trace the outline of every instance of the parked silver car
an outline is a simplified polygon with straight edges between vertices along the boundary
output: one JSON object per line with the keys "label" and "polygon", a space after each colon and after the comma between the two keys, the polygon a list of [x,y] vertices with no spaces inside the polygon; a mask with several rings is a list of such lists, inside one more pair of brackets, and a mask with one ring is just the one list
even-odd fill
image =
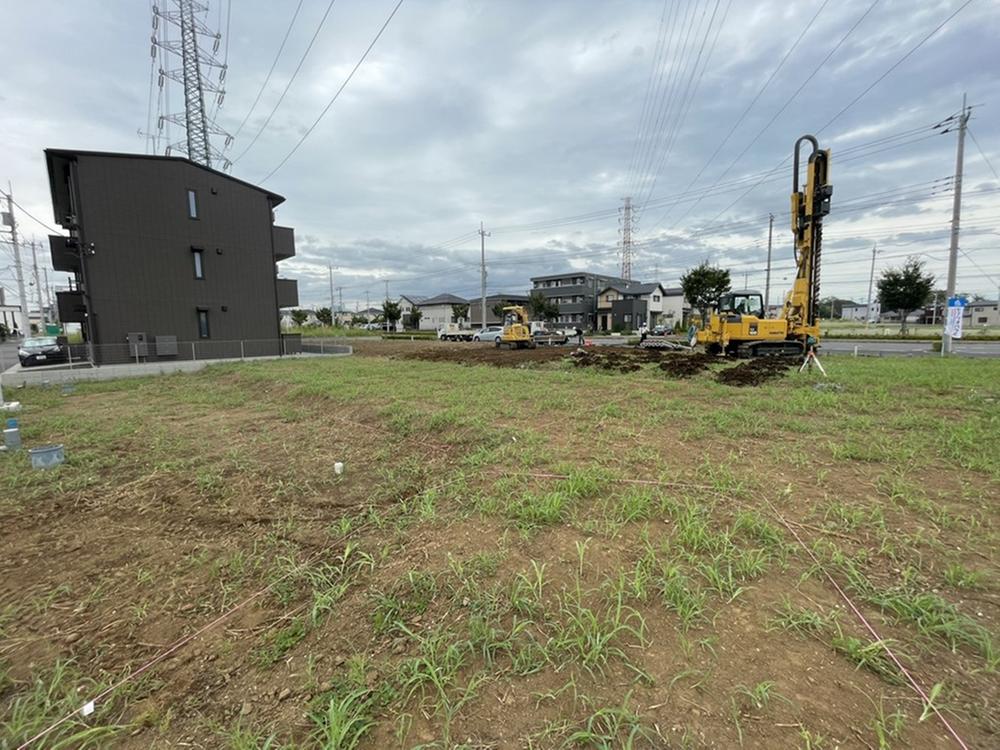
{"label": "parked silver car", "polygon": [[500,338],[502,336],[503,330],[502,326],[487,326],[476,331],[473,336],[473,341],[480,342],[491,342],[496,343]]}

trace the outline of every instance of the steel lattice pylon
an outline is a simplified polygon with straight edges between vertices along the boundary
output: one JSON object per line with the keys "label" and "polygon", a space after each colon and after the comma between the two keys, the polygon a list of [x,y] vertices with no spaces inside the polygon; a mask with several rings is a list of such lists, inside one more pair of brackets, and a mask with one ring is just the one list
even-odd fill
{"label": "steel lattice pylon", "polygon": [[635,215],[631,201],[631,197],[625,197],[623,207],[619,210],[621,215],[619,219],[621,239],[619,250],[621,258],[621,278],[631,281],[631,276],[633,249],[633,233],[635,229]]}
{"label": "steel lattice pylon", "polygon": [[[167,11],[153,5],[152,55],[156,55],[157,48],[180,60],[180,68],[159,68],[159,84],[162,89],[168,79],[181,84],[184,94],[184,113],[160,113],[157,128],[162,132],[165,123],[173,123],[184,128],[186,135],[185,140],[169,143],[164,152],[169,155],[174,149],[184,149],[191,160],[210,167],[215,163],[225,169],[231,165],[221,151],[212,145],[211,135],[224,137],[224,149],[232,142],[231,136],[215,124],[206,112],[205,92],[214,93],[218,106],[223,102],[226,65],[214,56],[218,51],[221,35],[208,27],[199,17],[207,13],[208,6],[196,0],[168,0],[174,7]],[[213,44],[211,53],[199,45],[199,37],[212,38]],[[218,70],[218,82],[212,81],[206,73],[213,69]],[[175,27],[179,33],[179,39],[171,37],[167,30]],[[167,23],[157,36],[160,18]]]}

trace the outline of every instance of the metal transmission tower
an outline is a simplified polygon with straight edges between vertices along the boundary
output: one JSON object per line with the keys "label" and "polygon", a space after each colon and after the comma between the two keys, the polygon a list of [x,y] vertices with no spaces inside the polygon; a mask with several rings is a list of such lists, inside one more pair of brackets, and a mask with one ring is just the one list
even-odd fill
{"label": "metal transmission tower", "polygon": [[624,206],[620,209],[619,228],[621,238],[619,250],[621,258],[621,277],[630,281],[632,277],[633,234],[636,228],[636,221],[630,197],[624,197]]}
{"label": "metal transmission tower", "polygon": [[[151,52],[155,58],[157,48],[168,54],[160,55],[163,63],[172,56],[179,58],[180,67],[169,68],[162,64],[159,70],[159,85],[162,90],[168,78],[184,87],[184,113],[159,112],[157,128],[161,133],[165,123],[173,123],[185,129],[187,139],[167,144],[165,152],[168,156],[174,148],[185,151],[190,160],[210,167],[215,163],[227,170],[231,165],[221,150],[213,147],[210,137],[214,135],[224,138],[223,150],[231,144],[233,138],[206,115],[205,92],[215,95],[217,106],[221,106],[225,96],[224,85],[228,65],[214,57],[220,48],[221,34],[209,28],[201,18],[207,14],[208,6],[196,0],[166,0],[171,6],[169,10],[162,9],[157,5],[153,5],[153,28]],[[200,38],[213,39],[211,53],[199,45]],[[218,71],[217,82],[211,81],[209,74],[213,69]]]}

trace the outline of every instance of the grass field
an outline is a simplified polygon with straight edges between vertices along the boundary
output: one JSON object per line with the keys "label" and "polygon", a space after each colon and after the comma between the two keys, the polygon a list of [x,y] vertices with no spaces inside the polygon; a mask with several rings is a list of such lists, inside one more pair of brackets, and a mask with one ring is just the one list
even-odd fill
{"label": "grass field", "polygon": [[[792,372],[758,388],[728,388],[707,373],[675,381],[653,366],[614,375],[555,361],[505,368],[413,360],[402,343],[383,342],[350,358],[291,360],[210,368],[198,374],[81,385],[69,396],[41,388],[19,391],[24,441],[65,443],[68,463],[52,472],[32,472],[23,457],[0,456],[2,573],[0,585],[0,749],[17,745],[238,605],[229,615],[47,736],[37,747],[212,748],[702,748],[955,748],[935,708],[971,748],[997,747],[1000,718],[997,498],[1000,494],[1000,361],[825,358],[830,381]],[[931,696],[932,708],[918,698],[883,648],[886,644]],[[880,644],[863,627],[822,571],[831,575],[879,632]]]}

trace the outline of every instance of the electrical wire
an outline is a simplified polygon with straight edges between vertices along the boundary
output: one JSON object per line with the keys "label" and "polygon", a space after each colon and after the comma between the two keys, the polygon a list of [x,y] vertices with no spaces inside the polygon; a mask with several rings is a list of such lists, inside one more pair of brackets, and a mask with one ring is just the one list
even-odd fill
{"label": "electrical wire", "polygon": [[[864,12],[847,31],[821,61],[814,68],[808,76],[756,134],[717,179],[724,177],[740,160],[797,97],[808,84],[819,72],[875,8],[881,0],[874,0]],[[695,203],[686,210],[671,226],[672,229],[699,204]],[[658,226],[666,215],[665,213],[651,228]]]}
{"label": "electrical wire", "polygon": [[370,43],[353,68],[316,119],[282,160],[258,183],[261,184],[275,174],[296,152],[317,126],[349,83],[382,35],[405,0],[399,0],[396,4]]}
{"label": "electrical wire", "polygon": [[239,126],[233,134],[234,139],[238,136],[248,121],[260,100],[276,68],[278,62],[294,25],[304,0],[299,0],[296,7],[290,22],[287,28],[268,72],[249,110],[242,120]]}
{"label": "electrical wire", "polygon": [[[846,106],[817,131],[814,135],[818,135],[845,113],[902,63],[913,54],[971,3],[972,0],[967,1],[956,10],[911,48],[900,58],[859,94]],[[759,183],[753,185],[743,194],[716,215],[716,219],[723,214],[757,187]],[[789,154],[775,168],[779,168],[791,158]]]}
{"label": "electrical wire", "polygon": [[266,128],[284,99],[302,67],[323,27],[336,0],[330,0],[328,5],[293,73],[282,92],[279,98],[263,123],[251,141],[239,156],[233,159],[233,164],[237,162],[252,148]]}
{"label": "electrical wire", "polygon": [[48,231],[54,234],[60,234],[60,230],[55,229],[39,219],[29,212],[10,196],[2,191],[0,191],[0,195],[5,198],[10,198],[12,204],[20,209],[22,213],[23,213],[39,225]]}
{"label": "electrical wire", "polygon": [[981,156],[995,177],[1000,181],[1000,176],[986,155],[972,131],[967,124],[966,131],[968,132]]}
{"label": "electrical wire", "polygon": [[[723,14],[710,45],[700,72],[697,71],[705,46],[715,20],[719,4],[717,0],[693,67],[682,95],[677,114],[673,121],[663,151],[653,171],[653,178],[646,192],[645,199],[641,201],[640,214],[656,186],[659,176],[666,166],[698,92],[731,8],[732,0],[727,0]],[[697,79],[692,89],[691,84],[694,78],[697,73]]]}
{"label": "electrical wire", "polygon": [[831,0],[823,0],[819,8],[799,34],[762,86],[741,114],[733,124],[724,138],[720,141],[711,155],[685,189],[689,190],[700,178],[704,172],[714,161],[716,157],[768,88],[789,58],[812,27]]}

